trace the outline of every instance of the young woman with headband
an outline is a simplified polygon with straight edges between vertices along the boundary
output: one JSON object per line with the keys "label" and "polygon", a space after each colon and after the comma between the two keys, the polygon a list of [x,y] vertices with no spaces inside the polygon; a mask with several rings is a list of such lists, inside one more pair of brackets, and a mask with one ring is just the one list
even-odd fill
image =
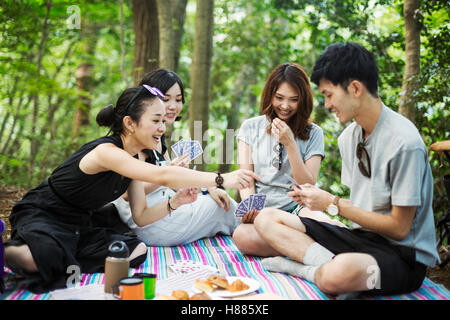
{"label": "young woman with headband", "polygon": [[[50,177],[29,192],[13,207],[10,218],[12,228],[11,239],[6,243],[5,254],[5,264],[14,271],[27,277],[28,289],[35,292],[41,292],[66,286],[68,266],[77,265],[83,273],[103,272],[104,264],[108,246],[113,240],[123,240],[128,246],[131,254],[129,258],[131,267],[136,267],[146,259],[147,247],[134,236],[122,235],[110,229],[99,226],[92,227],[92,215],[99,208],[121,196],[128,188],[133,179],[176,188],[187,187],[206,187],[215,186],[240,189],[248,186],[252,179],[258,179],[255,174],[246,170],[239,170],[224,174],[217,173],[199,172],[176,166],[159,167],[140,160],[142,150],[156,148],[165,129],[165,108],[160,99],[165,97],[158,89],[144,85],[136,88],[126,89],[119,98],[115,108],[111,105],[102,109],[97,116],[98,125],[110,127],[110,134],[87,143],[80,148],[54,170]],[[168,211],[172,206],[169,199],[167,205]]]}

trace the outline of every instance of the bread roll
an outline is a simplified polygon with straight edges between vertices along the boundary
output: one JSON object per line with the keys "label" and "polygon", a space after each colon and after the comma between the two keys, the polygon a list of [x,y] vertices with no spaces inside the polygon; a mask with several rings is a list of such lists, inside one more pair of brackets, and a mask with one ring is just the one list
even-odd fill
{"label": "bread roll", "polygon": [[226,289],[229,285],[229,284],[226,278],[220,275],[212,275],[208,277],[207,281],[221,288]]}
{"label": "bread roll", "polygon": [[187,292],[183,290],[176,290],[172,292],[172,296],[177,300],[189,300],[189,296]]}
{"label": "bread roll", "polygon": [[249,286],[245,283],[239,279],[237,279],[230,285],[227,288],[228,291],[233,292],[243,291],[244,290],[249,289]]}
{"label": "bread roll", "polygon": [[212,284],[207,281],[200,280],[196,280],[194,286],[197,289],[206,292],[212,292],[214,289],[212,285]]}

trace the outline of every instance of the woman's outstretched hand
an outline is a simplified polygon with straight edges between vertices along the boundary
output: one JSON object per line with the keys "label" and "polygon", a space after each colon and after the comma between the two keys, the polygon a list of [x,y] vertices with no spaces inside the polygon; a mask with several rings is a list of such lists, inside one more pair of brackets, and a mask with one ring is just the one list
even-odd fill
{"label": "woman's outstretched hand", "polygon": [[259,182],[260,178],[252,171],[243,169],[241,169],[228,173],[222,175],[224,179],[223,186],[224,188],[228,188],[243,189],[248,187],[252,184],[254,180],[258,180]]}

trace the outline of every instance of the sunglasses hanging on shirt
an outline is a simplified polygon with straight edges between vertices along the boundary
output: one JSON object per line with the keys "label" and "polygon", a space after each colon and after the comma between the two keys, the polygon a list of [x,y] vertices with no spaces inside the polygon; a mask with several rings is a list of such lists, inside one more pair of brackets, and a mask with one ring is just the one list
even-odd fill
{"label": "sunglasses hanging on shirt", "polygon": [[271,162],[272,166],[278,169],[278,171],[280,171],[282,167],[282,162],[283,148],[284,148],[283,144],[279,142],[280,143],[276,144],[273,148],[273,151],[276,152],[277,155],[273,158]]}
{"label": "sunglasses hanging on shirt", "polygon": [[363,141],[364,142],[359,142],[357,145],[356,151],[356,155],[359,161],[358,164],[359,169],[362,175],[369,178],[371,177],[371,173],[370,158],[368,153],[365,147],[365,142]]}

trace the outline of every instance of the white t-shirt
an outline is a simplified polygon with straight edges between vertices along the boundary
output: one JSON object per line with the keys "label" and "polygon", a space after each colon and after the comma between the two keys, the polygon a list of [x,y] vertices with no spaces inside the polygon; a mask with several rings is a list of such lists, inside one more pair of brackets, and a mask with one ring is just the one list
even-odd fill
{"label": "white t-shirt", "polygon": [[[361,126],[354,122],[345,129],[338,138],[338,144],[342,159],[342,166],[341,179],[342,183],[350,188],[350,202],[355,206],[370,211],[389,215],[393,205],[400,206],[418,206],[409,235],[403,241],[397,241],[388,238],[391,242],[410,247],[416,248],[416,260],[428,266],[434,266],[439,259],[436,247],[434,220],[432,207],[433,191],[433,180],[430,166],[428,162],[428,153],[419,133],[414,124],[404,117],[383,105],[381,113],[375,128],[365,142],[365,148],[370,156],[371,178],[364,177],[357,166],[359,161],[356,155],[357,144],[363,141]],[[356,228],[361,227],[353,222],[352,227]]]}
{"label": "white t-shirt", "polygon": [[[279,143],[274,136],[267,134],[267,129],[270,123],[264,114],[244,121],[237,136],[237,141],[241,140],[249,145],[252,149],[252,158],[254,165],[254,172],[262,179],[255,182],[255,192],[266,194],[266,199],[265,206],[284,210],[288,210],[298,204],[286,195],[291,190],[292,183],[285,177],[285,173],[293,177],[286,150],[283,149],[281,170],[279,170],[272,165],[273,160],[278,165],[279,153],[273,149]],[[311,124],[310,137],[307,141],[296,139],[296,141],[301,158],[305,161],[315,155],[319,155],[325,158],[324,147],[324,138],[322,129],[315,124]]]}

